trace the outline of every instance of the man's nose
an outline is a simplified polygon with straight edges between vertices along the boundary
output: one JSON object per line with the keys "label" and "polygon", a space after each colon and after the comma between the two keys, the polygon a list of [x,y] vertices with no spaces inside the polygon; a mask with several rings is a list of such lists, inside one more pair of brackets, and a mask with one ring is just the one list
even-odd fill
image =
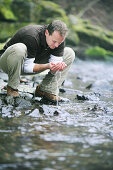
{"label": "man's nose", "polygon": [[55,44],[55,47],[58,47],[59,45],[59,43],[57,41]]}

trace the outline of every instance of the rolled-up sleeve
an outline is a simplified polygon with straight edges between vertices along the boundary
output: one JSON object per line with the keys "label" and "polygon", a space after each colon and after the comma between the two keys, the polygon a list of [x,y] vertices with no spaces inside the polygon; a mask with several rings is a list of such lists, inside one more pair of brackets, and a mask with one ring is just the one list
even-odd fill
{"label": "rolled-up sleeve", "polygon": [[24,63],[23,66],[22,71],[25,73],[33,73],[33,69],[35,64],[34,62],[35,58],[26,58]]}

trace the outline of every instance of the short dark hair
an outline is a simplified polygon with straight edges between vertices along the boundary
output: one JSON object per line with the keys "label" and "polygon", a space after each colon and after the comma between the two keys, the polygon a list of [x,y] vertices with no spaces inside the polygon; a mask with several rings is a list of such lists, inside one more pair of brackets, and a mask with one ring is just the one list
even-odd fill
{"label": "short dark hair", "polygon": [[55,31],[58,31],[62,37],[65,37],[67,35],[68,31],[67,25],[62,21],[58,20],[56,20],[52,21],[48,26],[47,29],[50,35],[53,35],[51,34]]}

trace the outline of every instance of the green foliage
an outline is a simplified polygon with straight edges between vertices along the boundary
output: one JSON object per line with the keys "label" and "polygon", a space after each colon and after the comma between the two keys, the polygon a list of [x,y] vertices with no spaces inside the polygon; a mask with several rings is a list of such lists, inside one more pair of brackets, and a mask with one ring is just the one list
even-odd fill
{"label": "green foliage", "polygon": [[103,28],[92,25],[89,21],[85,21],[78,18],[77,22],[73,27],[73,28],[78,35],[82,43],[89,44],[93,46],[99,46],[106,49],[107,50],[111,50],[112,52],[113,48],[113,32],[106,30],[103,29]]}
{"label": "green foliage", "polygon": [[1,14],[3,18],[7,19],[16,20],[16,18],[14,14],[11,9],[11,4],[12,0],[1,0],[0,5],[0,16]]}
{"label": "green foliage", "polygon": [[9,38],[20,28],[28,24],[29,23],[4,23],[0,24],[0,42],[4,42]]}
{"label": "green foliage", "polygon": [[112,57],[113,57],[113,52],[106,50],[98,46],[94,46],[96,47],[92,47],[87,49],[86,48],[85,55],[92,57],[91,58],[97,59],[101,59],[108,60]]}
{"label": "green foliage", "polygon": [[47,24],[51,22],[52,20],[57,19],[63,20],[68,26],[69,24],[68,17],[67,17],[65,12],[59,5],[54,3],[50,1],[39,1],[38,4],[40,6],[41,10],[40,9],[41,15],[41,21],[46,23]]}
{"label": "green foliage", "polygon": [[4,47],[5,43],[0,43],[0,50]]}

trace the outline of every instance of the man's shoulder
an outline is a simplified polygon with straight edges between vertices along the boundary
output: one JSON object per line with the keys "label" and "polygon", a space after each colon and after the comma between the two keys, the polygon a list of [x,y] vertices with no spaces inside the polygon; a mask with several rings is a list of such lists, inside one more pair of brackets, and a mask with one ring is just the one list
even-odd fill
{"label": "man's shoulder", "polygon": [[27,32],[25,31],[30,32],[34,32],[39,31],[39,32],[44,30],[45,28],[45,26],[43,25],[28,25],[23,27],[18,31],[21,32]]}

